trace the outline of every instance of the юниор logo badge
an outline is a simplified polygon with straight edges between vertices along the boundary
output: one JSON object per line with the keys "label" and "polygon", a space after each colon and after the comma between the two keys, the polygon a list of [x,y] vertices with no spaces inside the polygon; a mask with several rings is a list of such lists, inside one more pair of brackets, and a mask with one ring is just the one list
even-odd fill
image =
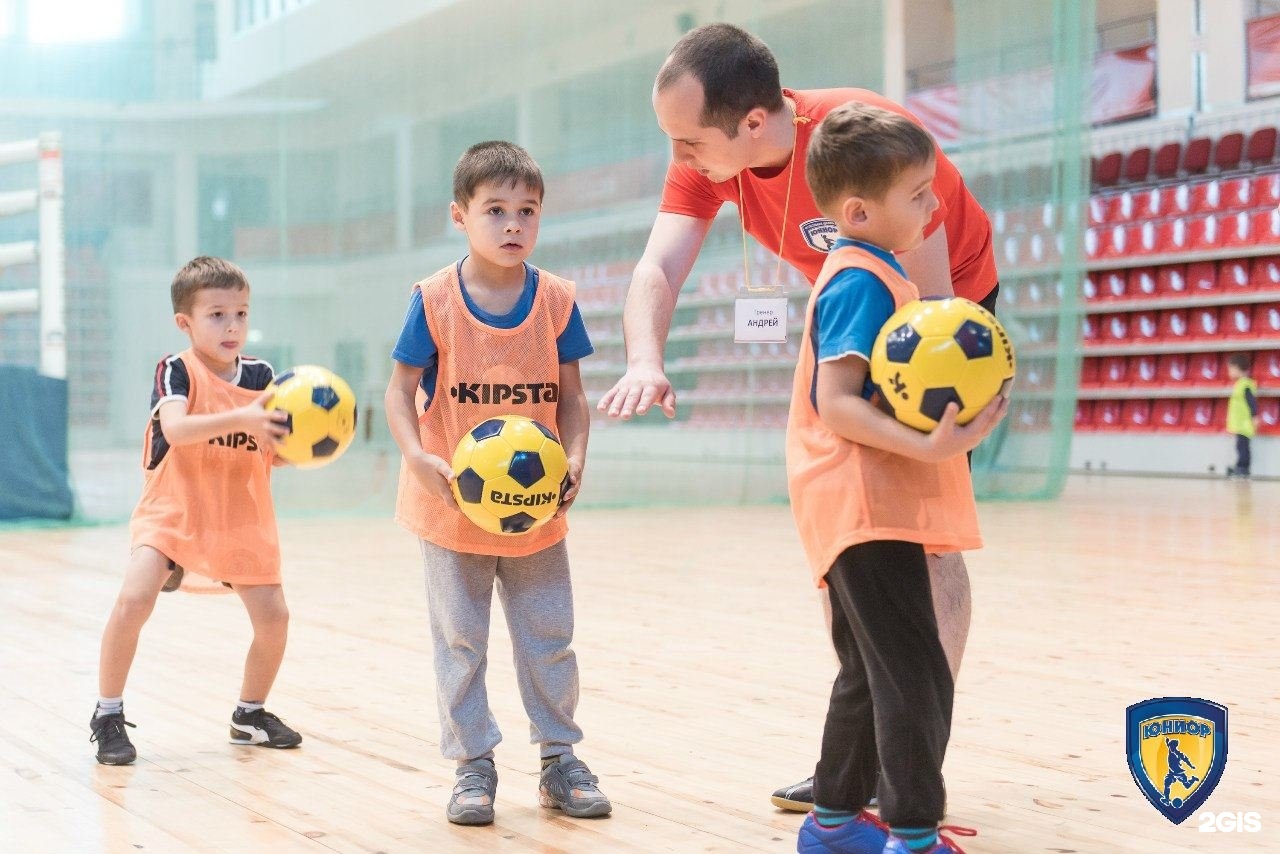
{"label": "\u044e\u043d\u0438\u043e\u0440 logo badge", "polygon": [[1128,763],[1133,779],[1149,802],[1173,824],[1180,824],[1200,807],[1210,795],[1221,778],[1227,759],[1227,708],[1205,699],[1186,697],[1151,698],[1128,707],[1126,711],[1126,750]]}

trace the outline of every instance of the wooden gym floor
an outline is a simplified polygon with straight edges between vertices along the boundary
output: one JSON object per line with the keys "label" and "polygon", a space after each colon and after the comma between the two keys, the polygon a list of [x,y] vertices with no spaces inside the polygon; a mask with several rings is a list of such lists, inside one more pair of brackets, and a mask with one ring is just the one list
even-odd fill
{"label": "wooden gym floor", "polygon": [[[499,748],[498,821],[489,828],[453,828],[443,816],[453,768],[440,756],[420,567],[412,538],[383,518],[289,521],[281,527],[292,621],[289,652],[269,706],[305,735],[301,749],[281,752],[230,746],[225,737],[247,639],[247,622],[235,599],[165,594],[144,634],[125,700],[140,758],[133,767],[98,767],[88,737],[100,631],[115,594],[128,543],[124,527],[0,531],[0,710],[0,851],[682,852],[793,851],[800,817],[769,806],[770,791],[811,773],[834,666],[786,507],[578,511],[572,533],[582,690],[579,718],[588,736],[580,749],[616,806],[611,819],[578,821],[537,808],[536,760],[517,695],[504,623],[495,619],[488,682],[495,713],[508,738]],[[988,548],[969,556],[976,605],[946,768],[951,822],[980,830],[963,845],[971,852],[1107,852],[1280,850],[1280,607],[1280,483],[1075,477],[1059,502],[983,504]],[[1205,810],[1261,813],[1260,833],[1206,834],[1195,818],[1173,828],[1141,797],[1124,764],[1124,707],[1165,694],[1202,696],[1230,707],[1230,760]]]}

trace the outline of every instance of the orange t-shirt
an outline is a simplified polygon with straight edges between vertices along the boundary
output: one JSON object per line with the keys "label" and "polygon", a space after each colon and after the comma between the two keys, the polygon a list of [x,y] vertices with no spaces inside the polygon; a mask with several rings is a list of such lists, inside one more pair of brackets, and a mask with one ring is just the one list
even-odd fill
{"label": "orange t-shirt", "polygon": [[[155,469],[145,470],[151,458],[152,431],[149,424],[144,442],[145,481],[142,495],[130,521],[131,547],[151,546],[187,571],[212,580],[243,585],[280,584],[280,545],[269,482],[274,455],[272,442],[241,431],[207,441],[170,447]],[[188,414],[210,414],[244,406],[258,397],[262,391],[240,387],[215,376],[190,349],[179,354],[188,374],[187,408]],[[191,587],[184,578],[184,590]]]}
{"label": "orange t-shirt", "polygon": [[[826,574],[844,550],[865,541],[892,540],[920,543],[930,552],[940,553],[978,548],[982,545],[967,461],[963,453],[940,463],[928,463],[847,440],[830,429],[817,413],[811,396],[816,366],[816,347],[802,346],[795,374],[786,438],[786,459],[791,506],[815,582],[822,588]],[[916,287],[881,259],[856,246],[844,246],[829,253],[808,302],[804,340],[810,341],[817,298],[835,273],[851,267],[865,269],[881,280],[893,295],[896,309],[919,296]]]}
{"label": "orange t-shirt", "polygon": [[[557,420],[560,366],[556,340],[569,323],[574,303],[574,284],[539,269],[538,285],[529,314],[517,327],[506,329],[489,326],[474,316],[465,304],[457,274],[457,265],[452,264],[413,287],[422,291],[425,321],[438,348],[438,370],[434,396],[418,419],[422,448],[449,463],[461,438],[479,423],[499,415],[524,415],[554,430]],[[531,555],[562,540],[567,534],[566,518],[553,519],[521,535],[499,535],[486,532],[426,489],[402,462],[397,496],[396,521],[421,538],[455,552],[517,557]],[[498,384],[524,390],[519,398],[488,393]]]}
{"label": "orange t-shirt", "polygon": [[[743,206],[741,213],[747,232],[777,255],[790,173],[791,196],[781,256],[799,270],[811,283],[815,281],[837,236],[834,223],[819,211],[805,182],[805,161],[808,143],[819,122],[835,107],[854,101],[893,111],[920,123],[918,119],[899,105],[867,89],[842,88],[815,90],[782,90],[795,103],[797,115],[812,120],[796,124],[796,159],[793,172],[788,164],[776,170],[745,170],[740,174]],[[954,294],[979,302],[998,284],[990,222],[982,208],[967,189],[960,174],[939,147],[933,189],[940,204],[924,234],[929,235],[945,223]],[[693,169],[672,162],[668,170],[660,211],[712,220],[726,201],[739,204],[737,180],[713,183]]]}

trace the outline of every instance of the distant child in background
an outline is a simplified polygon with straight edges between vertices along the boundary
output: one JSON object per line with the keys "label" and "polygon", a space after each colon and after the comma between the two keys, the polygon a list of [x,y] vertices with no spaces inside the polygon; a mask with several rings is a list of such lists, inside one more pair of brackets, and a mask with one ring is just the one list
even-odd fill
{"label": "distant child in background", "polygon": [[229,587],[242,599],[254,632],[245,665],[240,699],[230,718],[231,743],[287,749],[299,745],[302,737],[263,707],[284,655],[289,616],[281,585],[279,544],[270,486],[274,440],[285,435],[285,414],[265,410],[274,369],[267,362],[240,355],[248,332],[250,287],[242,269],[227,260],[204,256],[191,260],[176,274],[170,289],[176,324],[190,339],[190,349],[161,359],[153,373],[150,416],[144,447],[145,483],[130,522],[131,552],[121,590],[101,639],[99,699],[90,725],[98,763],[125,766],[136,759],[123,710],[123,691],[141,633],[160,593],[199,578],[207,588]]}
{"label": "distant child in background", "polygon": [[[932,189],[936,165],[935,144],[927,132],[903,115],[852,102],[829,111],[809,142],[805,175],[819,209],[835,223],[839,234],[810,295],[789,413],[786,460],[792,510],[816,583],[830,589],[832,641],[841,664],[829,705],[814,782],[814,808],[798,832],[797,849],[802,854],[939,854],[960,849],[937,831],[946,808],[941,768],[950,732],[954,685],[936,624],[926,553],[956,552],[982,546],[965,453],[987,436],[1005,413],[1006,401],[1000,395],[967,426],[956,425],[957,405],[950,404],[934,432],[926,434],[906,426],[878,408],[867,367],[874,340],[896,309],[919,296],[894,254],[918,247],[939,203]],[[878,776],[879,819],[865,811],[876,791]]]}
{"label": "distant child in background", "polygon": [[1249,478],[1251,465],[1251,439],[1256,434],[1259,424],[1256,381],[1250,377],[1250,360],[1246,354],[1233,354],[1228,359],[1228,375],[1234,382],[1228,405],[1227,422],[1227,432],[1235,436],[1237,459],[1235,465],[1227,469],[1228,477]]}
{"label": "distant child in background", "polygon": [[[403,455],[396,520],[421,539],[434,655],[442,754],[457,763],[456,782],[445,811],[450,823],[472,825],[492,823],[498,777],[493,756],[502,736],[489,706],[485,682],[492,596],[496,588],[509,626],[519,688],[541,759],[539,803],[578,818],[606,816],[612,807],[586,764],[575,756],[574,747],[584,736],[574,717],[579,697],[579,674],[572,643],[574,618],[564,512],[578,492],[587,446],[590,416],[577,361],[594,352],[576,303],[574,284],[526,263],[538,238],[544,188],[540,167],[523,148],[503,141],[474,144],[460,159],[454,171],[452,221],[467,237],[469,254],[415,285],[403,328],[393,353],[393,372],[385,397],[388,425]],[[481,421],[501,415],[523,415],[556,429],[568,459],[570,485],[555,518],[519,537],[488,533],[469,521],[458,508],[450,486],[455,477],[449,462],[460,439]],[[491,382],[551,391],[498,402],[459,393],[458,389]]]}

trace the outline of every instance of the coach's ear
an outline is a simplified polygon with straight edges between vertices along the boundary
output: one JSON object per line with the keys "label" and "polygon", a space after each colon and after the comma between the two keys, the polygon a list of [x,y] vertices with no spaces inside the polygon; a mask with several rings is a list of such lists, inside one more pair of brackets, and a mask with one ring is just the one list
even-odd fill
{"label": "coach's ear", "polygon": [[450,201],[450,218],[455,228],[465,234],[466,228],[464,210],[454,201]]}

